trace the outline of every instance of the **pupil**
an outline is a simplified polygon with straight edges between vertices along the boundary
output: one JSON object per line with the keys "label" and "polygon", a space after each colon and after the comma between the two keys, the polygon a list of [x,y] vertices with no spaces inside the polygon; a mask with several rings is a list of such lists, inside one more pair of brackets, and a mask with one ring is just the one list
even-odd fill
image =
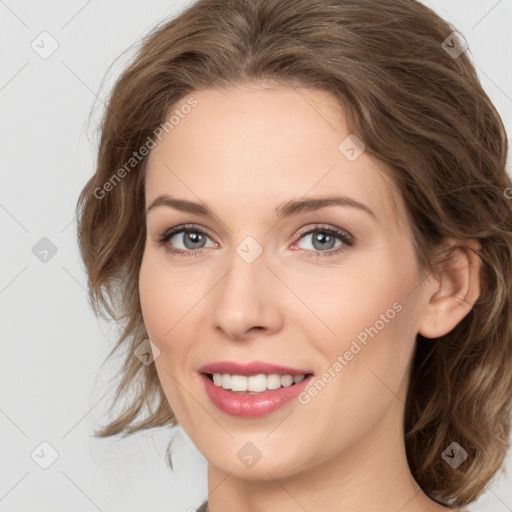
{"label": "pupil", "polygon": [[186,233],[187,236],[189,241],[191,240],[193,247],[190,248],[196,248],[194,244],[197,244],[201,242],[202,234],[198,233]]}
{"label": "pupil", "polygon": [[[323,248],[325,249],[328,244],[329,241],[334,242],[334,237],[328,234],[324,233],[321,233],[314,237],[314,246],[316,242],[320,242],[320,243],[319,247],[314,247],[317,248]],[[332,248],[333,247],[332,243],[328,248]],[[327,243],[322,243],[325,242]]]}

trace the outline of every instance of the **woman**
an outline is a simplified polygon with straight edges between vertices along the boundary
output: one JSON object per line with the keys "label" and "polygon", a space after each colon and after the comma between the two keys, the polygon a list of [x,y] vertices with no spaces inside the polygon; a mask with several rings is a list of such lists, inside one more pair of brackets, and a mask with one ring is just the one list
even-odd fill
{"label": "woman", "polygon": [[[412,0],[200,0],[147,36],[135,58],[113,87],[102,125],[97,169],[82,191],[77,210],[80,248],[88,274],[91,299],[96,312],[106,311],[124,327],[114,351],[124,347],[126,357],[115,403],[125,396],[138,377],[142,385],[134,400],[96,435],[106,437],[179,423],[208,461],[208,496],[197,510],[422,511],[458,510],[476,500],[502,464],[508,448],[512,389],[511,283],[512,209],[506,172],[507,138],[501,118],[481,87],[460,35],[430,9]],[[146,406],[149,414],[135,424]]]}

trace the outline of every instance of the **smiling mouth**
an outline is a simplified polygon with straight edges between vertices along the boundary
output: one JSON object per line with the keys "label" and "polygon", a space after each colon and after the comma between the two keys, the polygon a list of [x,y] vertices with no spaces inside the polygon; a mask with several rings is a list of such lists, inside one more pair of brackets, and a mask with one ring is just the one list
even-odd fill
{"label": "smiling mouth", "polygon": [[285,388],[294,386],[313,375],[311,372],[296,376],[276,374],[260,374],[249,376],[240,375],[203,373],[214,385],[227,391],[239,394],[259,394],[265,392],[270,392]]}

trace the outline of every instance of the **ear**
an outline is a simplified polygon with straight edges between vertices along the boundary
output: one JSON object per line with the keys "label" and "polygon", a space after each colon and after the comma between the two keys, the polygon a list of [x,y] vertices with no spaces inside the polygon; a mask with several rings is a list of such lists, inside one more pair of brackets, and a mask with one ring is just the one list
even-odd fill
{"label": "ear", "polygon": [[418,333],[427,338],[437,338],[450,332],[471,310],[479,296],[481,287],[480,281],[481,261],[479,255],[474,252],[481,249],[480,243],[475,239],[465,240],[463,245],[450,239],[448,243],[450,254],[447,260],[441,264],[437,272],[427,280],[427,286],[424,287],[425,303],[418,325]]}

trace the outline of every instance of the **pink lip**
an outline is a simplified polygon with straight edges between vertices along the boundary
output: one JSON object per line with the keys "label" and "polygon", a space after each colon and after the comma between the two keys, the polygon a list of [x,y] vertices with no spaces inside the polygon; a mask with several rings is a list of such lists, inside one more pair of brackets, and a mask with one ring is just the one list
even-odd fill
{"label": "pink lip", "polygon": [[230,415],[247,418],[254,418],[267,415],[286,405],[299,395],[311,381],[313,375],[306,376],[300,383],[289,386],[254,394],[247,394],[234,392],[215,385],[206,374],[201,374],[201,378],[207,395],[212,403],[221,411]]}
{"label": "pink lip", "polygon": [[[220,361],[203,365],[199,370],[207,396],[216,407],[229,415],[248,418],[253,418],[269,414],[286,405],[299,395],[310,382],[313,376],[311,370],[294,368],[258,361],[243,363],[232,361]],[[215,374],[213,373],[225,374],[223,373],[248,376],[263,374],[273,374],[297,376],[310,374],[299,383],[289,386],[254,394],[234,392],[215,385],[206,374]]]}
{"label": "pink lip", "polygon": [[231,361],[219,361],[202,366],[199,370],[200,373],[207,373],[211,374],[216,373],[224,373],[248,376],[260,374],[275,374],[296,376],[304,374],[314,373],[307,369],[301,369],[293,368],[257,361],[246,363],[242,363]]}

